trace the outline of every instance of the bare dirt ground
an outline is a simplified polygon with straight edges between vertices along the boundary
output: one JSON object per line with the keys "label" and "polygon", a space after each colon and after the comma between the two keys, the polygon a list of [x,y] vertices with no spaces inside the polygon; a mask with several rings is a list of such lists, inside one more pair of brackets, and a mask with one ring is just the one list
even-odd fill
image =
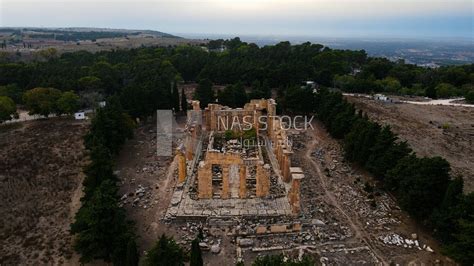
{"label": "bare dirt ground", "polygon": [[420,105],[408,104],[385,104],[370,99],[354,97],[345,97],[351,102],[355,104],[356,108],[365,111],[371,119],[385,125],[390,125],[394,132],[398,133],[402,140],[406,140],[417,154],[421,156],[440,156],[445,158],[451,165],[453,175],[462,175],[465,181],[465,192],[470,192],[474,191],[474,108],[454,106]]}
{"label": "bare dirt ground", "polygon": [[72,237],[69,232],[69,227],[77,210],[80,206],[80,198],[82,194],[82,182],[83,178],[82,169],[86,162],[83,144],[83,136],[87,130],[87,124],[64,118],[54,118],[46,120],[39,120],[0,126],[0,217],[0,265],[14,265],[77,264],[77,258],[72,249]]}
{"label": "bare dirt ground", "polygon": [[159,226],[160,220],[164,215],[169,203],[174,185],[177,177],[167,173],[170,167],[170,173],[174,173],[175,164],[172,157],[160,157],[156,156],[156,127],[153,123],[137,128],[134,138],[126,143],[117,161],[117,169],[116,173],[119,177],[121,181],[121,187],[120,192],[123,197],[122,204],[126,208],[129,218],[136,222],[136,232],[140,237],[138,241],[141,251],[149,249],[162,233],[168,231],[163,226]]}

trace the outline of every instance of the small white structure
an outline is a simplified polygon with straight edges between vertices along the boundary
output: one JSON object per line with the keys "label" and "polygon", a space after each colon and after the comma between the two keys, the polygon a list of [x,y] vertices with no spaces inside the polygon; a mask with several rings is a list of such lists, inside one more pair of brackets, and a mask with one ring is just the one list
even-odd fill
{"label": "small white structure", "polygon": [[76,112],[74,115],[75,119],[78,120],[84,120],[86,119],[85,112]]}
{"label": "small white structure", "polygon": [[375,94],[374,97],[374,99],[379,101],[386,102],[393,102],[392,99],[382,94]]}
{"label": "small white structure", "polygon": [[313,93],[317,93],[319,88],[318,84],[314,81],[306,81],[302,82],[304,85],[300,87],[303,89],[308,88],[313,90]]}
{"label": "small white structure", "polygon": [[99,107],[103,108],[104,107],[106,106],[106,102],[104,101],[100,101],[99,103]]}

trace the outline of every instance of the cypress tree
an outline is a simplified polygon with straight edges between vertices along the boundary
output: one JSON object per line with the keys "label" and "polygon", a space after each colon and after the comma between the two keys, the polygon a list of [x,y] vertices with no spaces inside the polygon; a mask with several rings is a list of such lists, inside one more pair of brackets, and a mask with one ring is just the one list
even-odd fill
{"label": "cypress tree", "polygon": [[180,110],[180,103],[179,92],[177,86],[177,81],[173,82],[172,96],[173,106],[175,112],[179,112]]}
{"label": "cypress tree", "polygon": [[163,234],[153,247],[149,250],[144,262],[144,265],[149,266],[183,266],[184,264],[185,254],[181,247],[177,244],[172,237],[168,237]]}
{"label": "cypress tree", "polygon": [[186,115],[188,105],[186,96],[184,90],[184,88],[182,88],[181,93],[181,109]]}
{"label": "cypress tree", "polygon": [[213,102],[215,98],[214,91],[212,87],[212,83],[209,79],[204,79],[199,82],[198,88],[197,86],[194,97],[195,99],[200,101],[200,104],[201,108],[205,108],[208,104]]}
{"label": "cypress tree", "polygon": [[126,263],[124,264],[127,266],[137,266],[139,261],[139,256],[135,240],[134,239],[130,239],[127,245]]}
{"label": "cypress tree", "polygon": [[199,246],[199,239],[198,237],[192,241],[191,251],[190,262],[190,266],[201,266],[203,265],[202,252]]}

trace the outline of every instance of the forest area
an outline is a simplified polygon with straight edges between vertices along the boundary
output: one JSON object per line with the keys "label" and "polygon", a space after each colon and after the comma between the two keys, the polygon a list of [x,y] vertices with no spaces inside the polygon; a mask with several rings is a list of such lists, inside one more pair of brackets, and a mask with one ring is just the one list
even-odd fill
{"label": "forest area", "polygon": [[[104,51],[96,53],[82,51],[60,55],[52,50],[45,52],[44,59],[30,63],[0,61],[0,93],[2,110],[11,110],[12,101],[16,104],[24,104],[23,93],[37,87],[57,89],[63,91],[73,90],[80,98],[80,108],[90,107],[95,102],[113,94],[120,94],[122,105],[135,117],[150,115],[157,107],[164,108],[179,107],[173,104],[172,82],[201,82],[208,91],[209,84],[230,85],[218,98],[224,103],[232,106],[239,105],[248,98],[265,97],[269,95],[270,88],[277,88],[282,99],[287,95],[304,98],[304,92],[298,90],[302,81],[309,80],[315,81],[319,86],[336,88],[346,92],[369,93],[385,92],[391,94],[427,96],[433,98],[441,98],[463,96],[467,101],[474,102],[474,65],[448,66],[432,69],[424,68],[404,63],[403,60],[392,62],[386,59],[368,57],[366,51],[334,50],[319,44],[306,43],[299,45],[292,45],[288,42],[282,42],[276,45],[260,47],[254,44],[242,42],[238,37],[230,40],[211,40],[208,45],[209,52],[197,46],[186,46]],[[213,101],[214,95],[204,93],[203,102]],[[291,98],[282,108],[294,109]],[[225,47],[224,52],[213,52],[217,47]],[[244,96],[244,88],[251,88],[248,94]],[[238,96],[240,102],[232,102]]]}
{"label": "forest area", "polygon": [[[419,157],[387,127],[371,121],[343,98],[340,92],[333,92],[334,88],[347,92],[369,93],[384,92],[402,95],[415,95],[439,98],[462,96],[469,102],[474,102],[474,64],[461,66],[447,66],[436,69],[429,69],[381,58],[369,58],[365,51],[334,50],[319,44],[306,43],[299,45],[282,42],[274,46],[258,47],[235,38],[230,40],[217,40],[209,42],[207,51],[199,47],[186,46],[104,51],[95,54],[83,51],[58,55],[51,53],[48,60],[28,63],[0,62],[0,122],[12,119],[16,112],[16,105],[23,106],[33,114],[71,114],[78,109],[95,108],[99,101],[107,100],[106,108],[100,108],[91,123],[85,142],[91,161],[85,170],[86,177],[83,184],[85,191],[81,207],[71,228],[77,238],[75,249],[81,256],[81,262],[103,259],[118,265],[137,265],[138,257],[133,226],[127,220],[117,194],[117,178],[113,173],[114,157],[128,138],[132,138],[135,118],[145,120],[158,109],[173,109],[177,112],[188,110],[187,102],[183,92],[178,91],[177,83],[199,82],[194,97],[204,106],[218,99],[219,103],[233,107],[241,107],[248,99],[270,97],[273,90],[277,90],[278,112],[288,114],[316,114],[332,136],[343,143],[346,159],[372,173],[383,188],[394,195],[401,207],[425,227],[442,243],[446,254],[462,264],[469,265],[474,261],[474,194],[463,195],[463,178],[451,176],[449,163],[441,157]],[[192,261],[191,265],[203,265],[196,248],[188,258],[172,239],[163,236],[144,261],[149,265],[157,265],[156,261],[172,261],[171,265],[182,265],[184,259]],[[319,93],[300,85],[305,80],[313,80],[320,86]],[[216,93],[213,89],[213,84],[224,85],[225,89]],[[213,52],[219,47],[225,47],[224,52]],[[279,258],[267,258],[270,262]]]}

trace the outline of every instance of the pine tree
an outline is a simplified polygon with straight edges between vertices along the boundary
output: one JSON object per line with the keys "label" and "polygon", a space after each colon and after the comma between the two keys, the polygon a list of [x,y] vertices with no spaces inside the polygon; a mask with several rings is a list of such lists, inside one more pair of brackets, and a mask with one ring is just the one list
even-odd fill
{"label": "pine tree", "polygon": [[198,237],[192,241],[191,251],[190,262],[190,266],[201,266],[203,265],[202,252],[199,246],[199,243],[200,241]]}
{"label": "pine tree", "polygon": [[450,165],[446,160],[440,157],[425,158],[419,158],[412,154],[401,159],[394,168],[387,172],[385,186],[389,189],[393,190],[399,201],[400,206],[410,214],[422,221],[430,216],[435,208],[439,206],[442,202],[450,181]]}
{"label": "pine tree", "polygon": [[112,261],[116,264],[123,259],[126,252],[127,244],[130,238],[133,237],[133,229],[126,220],[125,212],[123,208],[118,208],[119,200],[117,196],[118,189],[114,181],[109,180],[105,180],[94,192],[90,200],[84,201],[75,218],[75,222],[71,226],[71,232],[78,235],[74,244],[74,248],[81,256],[80,263],[86,263],[96,259],[103,259],[106,261]]}
{"label": "pine tree", "polygon": [[116,181],[117,179],[113,172],[113,161],[110,153],[108,149],[103,145],[101,140],[96,137],[92,137],[91,143],[91,147],[88,147],[90,151],[89,155],[91,162],[85,167],[84,172],[86,175],[83,182],[84,191],[85,193],[84,198],[89,198],[95,190],[103,181],[108,180]]}
{"label": "pine tree", "polygon": [[126,261],[125,266],[137,266],[139,261],[139,256],[135,240],[134,239],[130,239],[127,245]]}
{"label": "pine tree", "polygon": [[445,249],[446,254],[457,261],[463,265],[472,265],[474,261],[474,215],[470,215],[469,219],[463,219],[459,221],[460,228],[458,233],[454,235],[455,241],[451,244],[448,245]]}
{"label": "pine tree", "polygon": [[133,121],[128,114],[125,113],[119,101],[118,97],[110,97],[107,103],[106,107],[99,109],[91,123],[91,133],[86,136],[85,141],[86,147],[90,147],[93,136],[103,141],[104,146],[113,154],[117,154],[124,143],[125,143],[126,139],[133,137]]}
{"label": "pine tree", "polygon": [[448,186],[442,202],[440,206],[433,213],[430,218],[431,225],[435,230],[434,236],[438,239],[442,241],[440,242],[447,243],[454,241],[454,232],[456,232],[459,226],[458,221],[463,215],[465,210],[463,210],[461,203],[463,200],[463,180],[460,176],[452,180],[451,179]]}

